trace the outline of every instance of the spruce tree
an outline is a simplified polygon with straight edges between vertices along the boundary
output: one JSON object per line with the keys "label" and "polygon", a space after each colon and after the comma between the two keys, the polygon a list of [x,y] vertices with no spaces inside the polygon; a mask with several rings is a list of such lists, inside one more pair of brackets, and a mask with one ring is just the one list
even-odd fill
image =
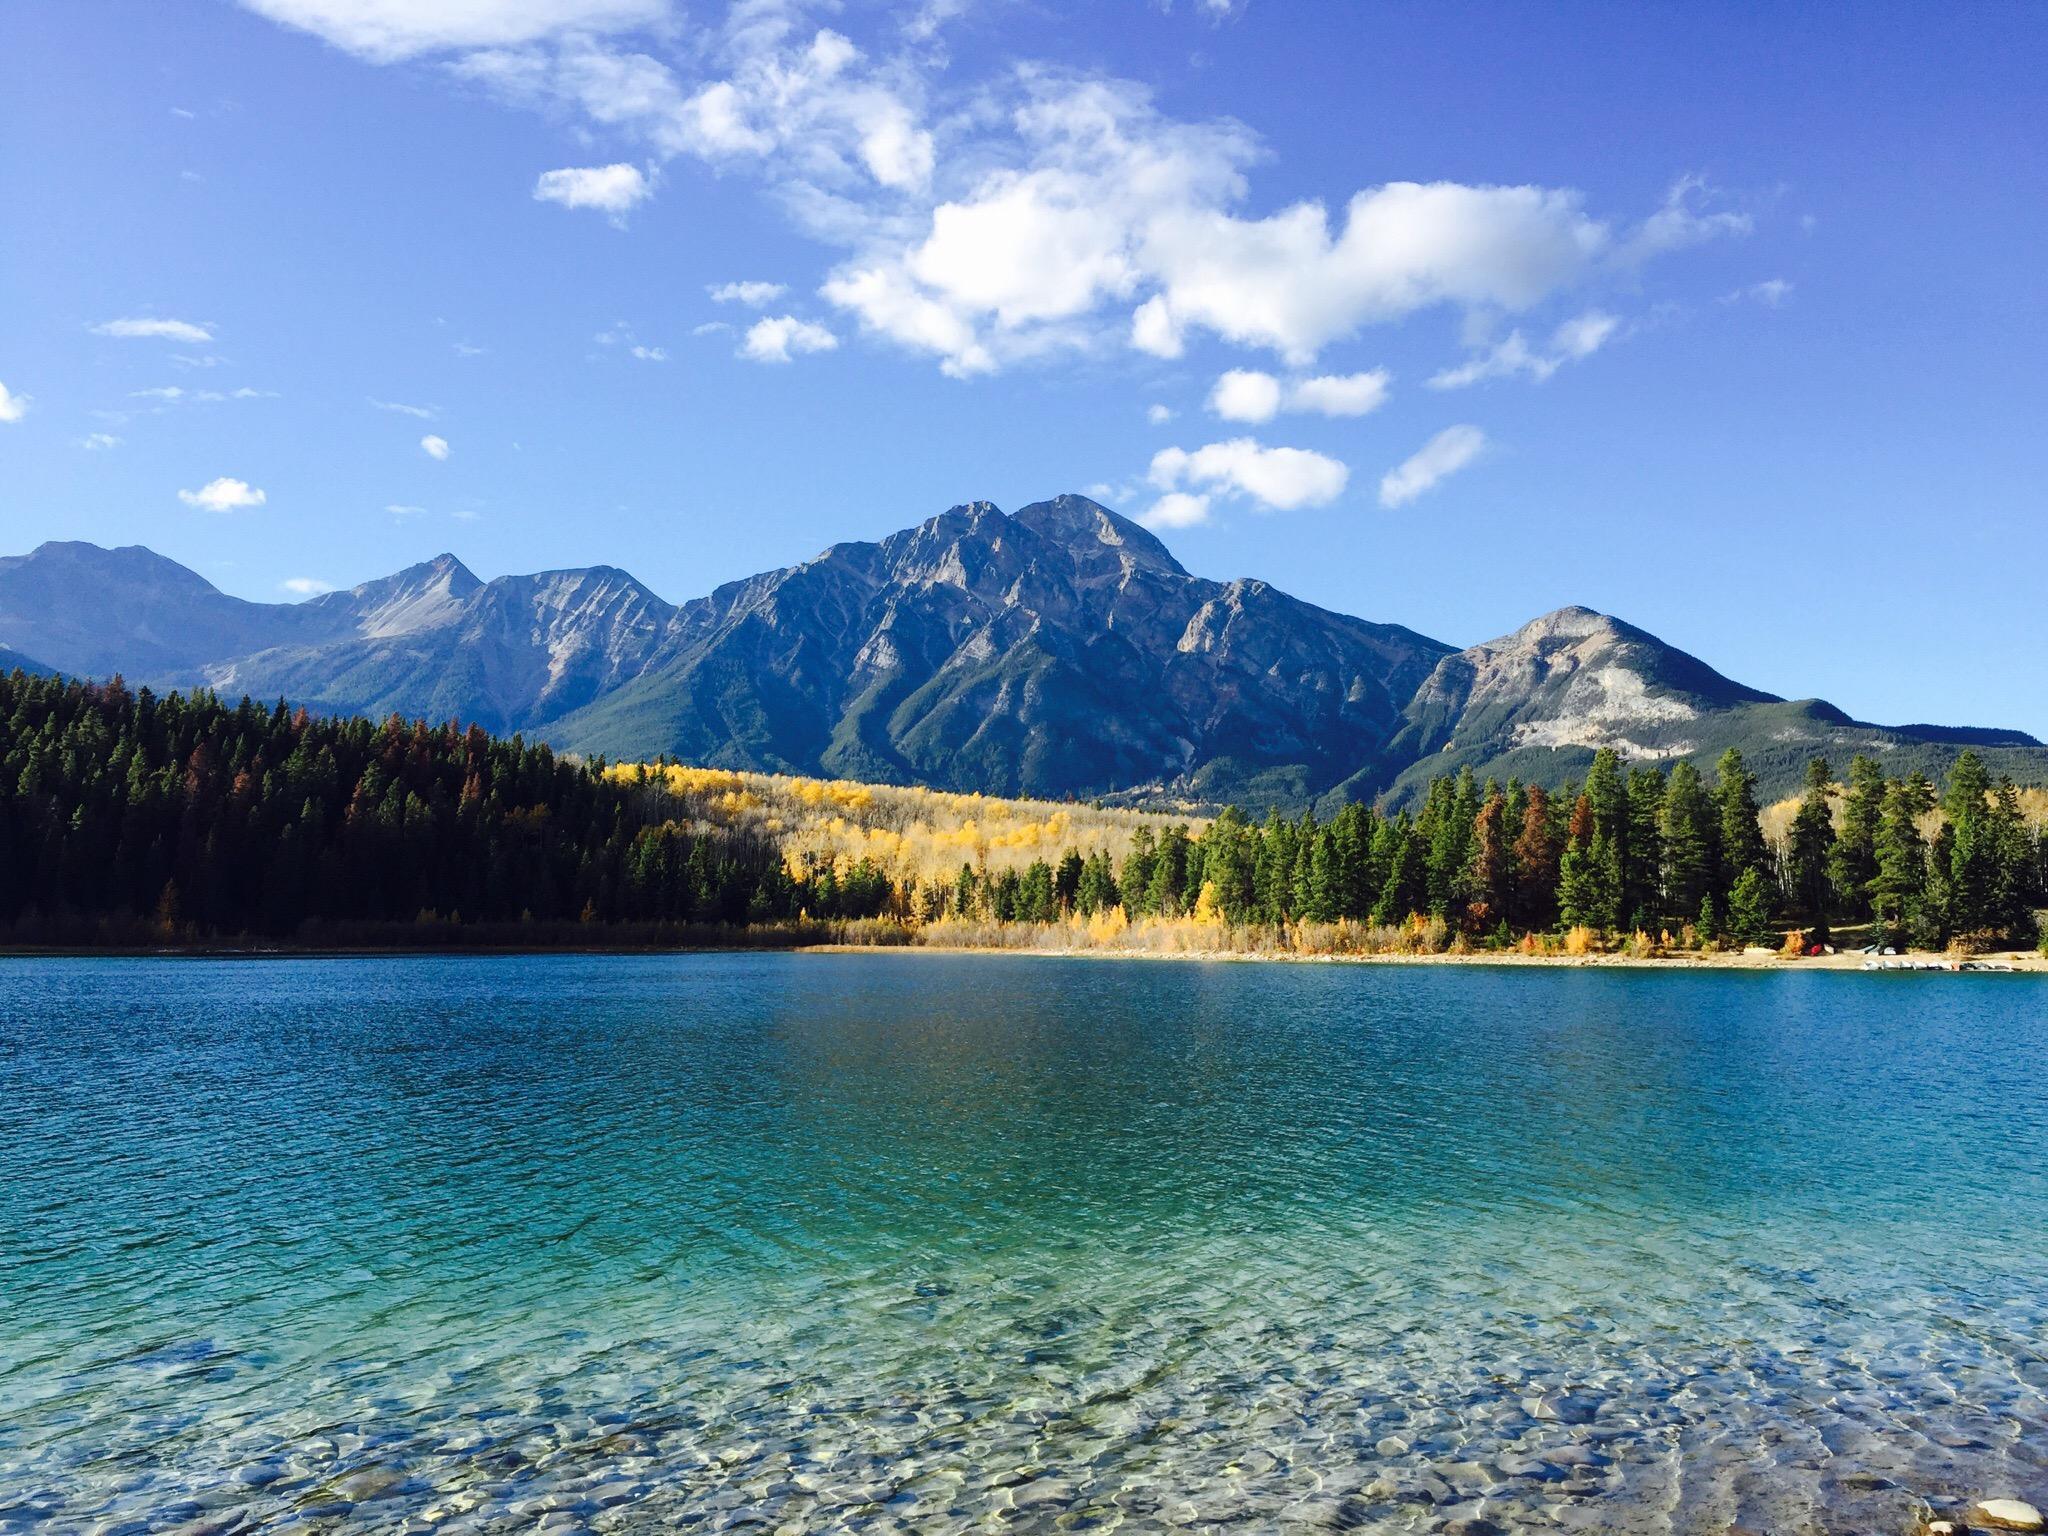
{"label": "spruce tree", "polygon": [[1832,774],[1826,759],[1816,757],[1808,764],[1805,795],[1791,825],[1788,853],[1788,876],[1795,908],[1807,917],[1816,938],[1824,938],[1832,889],[1831,858],[1836,838],[1831,802]]}

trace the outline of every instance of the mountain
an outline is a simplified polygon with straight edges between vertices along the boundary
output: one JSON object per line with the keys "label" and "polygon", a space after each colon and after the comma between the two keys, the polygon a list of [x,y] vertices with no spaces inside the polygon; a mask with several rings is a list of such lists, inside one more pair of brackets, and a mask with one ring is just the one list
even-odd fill
{"label": "mountain", "polygon": [[10,675],[17,671],[33,676],[53,676],[54,670],[7,646],[0,646],[0,675]]}
{"label": "mountain", "polygon": [[1460,768],[1551,783],[1580,776],[1600,745],[1659,763],[1686,756],[1706,767],[1728,745],[1740,746],[1771,794],[1796,786],[1808,756],[1873,752],[1895,770],[1941,771],[1966,744],[2014,778],[2048,782],[2048,748],[2018,732],[1861,724],[1820,700],[1787,701],[1737,683],[1642,630],[1583,608],[1561,608],[1494,642],[1459,650],[1409,630],[1318,609],[1253,578],[1219,582],[1189,574],[1153,534],[1084,497],[1062,496],[1007,515],[985,501],[960,506],[879,541],[836,544],[808,562],[739,581],[676,607],[612,566],[480,580],[451,555],[299,604],[245,603],[150,550],[58,542],[0,562],[0,643],[69,673],[296,701],[320,711],[458,718],[547,740],[564,750],[1011,794],[1291,807],[1379,796],[1406,802],[1434,775]]}
{"label": "mountain", "polygon": [[879,542],[836,545],[808,563],[730,585],[679,611],[670,653],[638,679],[558,721],[549,734],[584,750],[625,756],[655,742],[692,761],[1013,794],[1097,796],[1169,786],[1184,797],[1301,801],[1330,791],[1382,757],[1406,699],[1448,648],[1409,630],[1328,613],[1251,579],[1220,583],[1189,575],[1151,533],[1082,497],[1066,496],[1006,515],[986,502],[963,506]]}
{"label": "mountain", "polygon": [[1479,774],[1553,784],[1583,775],[1597,749],[1610,746],[1632,760],[1666,762],[1685,757],[1706,771],[1727,747],[1738,747],[1768,793],[1786,793],[1800,783],[1806,763],[1817,754],[1837,761],[1838,772],[1859,751],[1883,760],[1893,775],[1919,769],[1938,776],[1964,746],[1975,746],[1993,770],[2022,779],[2048,779],[2048,750],[2024,732],[1918,726],[1887,728],[1860,723],[1821,699],[1789,701],[1730,680],[1696,658],[1621,620],[1573,605],[1539,617],[1512,634],[1443,657],[1408,705],[1391,754],[1406,765],[1392,781],[1392,798],[1412,799],[1436,776],[1470,766]]}

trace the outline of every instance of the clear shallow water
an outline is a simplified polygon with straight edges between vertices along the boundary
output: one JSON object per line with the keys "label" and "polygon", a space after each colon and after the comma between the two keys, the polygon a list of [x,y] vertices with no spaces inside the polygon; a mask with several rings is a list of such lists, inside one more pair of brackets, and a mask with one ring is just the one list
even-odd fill
{"label": "clear shallow water", "polygon": [[1431,1529],[1477,1517],[1505,1529],[1903,1531],[1920,1497],[2048,1493],[2048,991],[2022,978],[1702,974],[1156,963],[885,955],[0,962],[0,1530],[544,1530]]}

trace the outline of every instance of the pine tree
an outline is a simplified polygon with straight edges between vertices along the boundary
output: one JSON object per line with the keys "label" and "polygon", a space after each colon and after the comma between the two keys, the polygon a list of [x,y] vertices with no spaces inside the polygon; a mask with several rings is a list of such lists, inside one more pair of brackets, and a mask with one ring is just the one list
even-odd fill
{"label": "pine tree", "polygon": [[1755,797],[1756,780],[1737,749],[1730,748],[1718,759],[1715,798],[1718,827],[1717,894],[1726,896],[1746,872],[1764,869],[1767,855],[1760,824],[1760,812]]}
{"label": "pine tree", "polygon": [[1550,798],[1539,785],[1529,786],[1520,831],[1514,843],[1513,920],[1529,930],[1548,927],[1556,914],[1556,891],[1559,875],[1559,845],[1553,830]]}
{"label": "pine tree", "polygon": [[1926,849],[1917,821],[1933,805],[1932,787],[1917,771],[1906,779],[1890,782],[1874,846],[1876,870],[1868,889],[1879,943],[1889,943],[1921,917],[1928,876]]}
{"label": "pine tree", "polygon": [[1886,777],[1878,761],[1859,754],[1851,762],[1847,791],[1843,800],[1841,823],[1828,862],[1828,874],[1836,907],[1851,918],[1869,916],[1869,887],[1877,872],[1876,845],[1886,797]]}
{"label": "pine tree", "polygon": [[1663,884],[1668,908],[1679,913],[1696,913],[1712,891],[1715,810],[1693,765],[1681,759],[1672,770],[1662,799],[1660,833],[1663,856]]}
{"label": "pine tree", "polygon": [[1770,900],[1769,883],[1760,866],[1752,864],[1739,876],[1730,894],[1728,906],[1728,936],[1744,946],[1763,944],[1769,936]]}
{"label": "pine tree", "polygon": [[1788,876],[1795,908],[1807,917],[1815,939],[1825,937],[1832,886],[1830,873],[1836,837],[1831,802],[1832,772],[1825,758],[1814,758],[1807,767],[1805,796],[1792,822],[1788,853]]}

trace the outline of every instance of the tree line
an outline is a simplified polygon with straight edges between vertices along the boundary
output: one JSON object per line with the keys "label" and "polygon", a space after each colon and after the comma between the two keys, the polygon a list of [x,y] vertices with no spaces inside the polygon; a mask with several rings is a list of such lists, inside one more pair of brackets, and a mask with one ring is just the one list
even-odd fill
{"label": "tree line", "polygon": [[877,870],[856,868],[804,885],[770,839],[692,829],[667,817],[664,799],[607,781],[598,766],[559,758],[547,746],[494,737],[477,727],[325,717],[243,701],[232,708],[207,691],[158,697],[147,690],[16,674],[0,679],[0,920],[28,943],[75,933],[79,919],[141,922],[165,936],[294,935],[307,926],[385,922],[766,924],[811,915],[860,918],[884,911],[891,896]]}
{"label": "tree line", "polygon": [[1838,924],[1865,925],[1873,942],[1935,948],[1956,940],[2020,942],[2035,933],[2035,906],[2048,898],[2048,840],[2024,818],[2011,780],[1992,783],[1976,753],[1962,752],[1940,796],[1921,773],[1888,780],[1879,762],[1858,755],[1840,791],[1824,758],[1809,764],[1806,791],[1781,846],[1766,845],[1752,775],[1737,749],[1724,753],[1710,782],[1689,763],[1627,766],[1614,750],[1600,750],[1583,782],[1551,792],[1536,784],[1477,782],[1470,770],[1434,780],[1419,811],[1387,815],[1355,802],[1326,820],[1271,814],[1259,825],[1228,809],[1192,838],[1183,828],[1141,829],[1119,869],[1104,854],[988,875],[964,865],[949,893],[925,904],[959,916],[1035,922],[1121,907],[1131,916],[1213,916],[1236,925],[1355,922],[1389,925],[1427,914],[1472,937],[1506,943],[1519,933],[1581,928],[1603,933],[1691,934],[1695,941],[1764,943],[1780,922],[1798,924],[1818,943]]}
{"label": "tree line", "polygon": [[281,937],[353,923],[769,925],[805,918],[1049,922],[1106,913],[1272,926],[1346,921],[1388,926],[1424,915],[1485,943],[1545,931],[1683,933],[1708,942],[1760,942],[1781,922],[1822,938],[1834,924],[1863,924],[1877,941],[1926,947],[2029,937],[2048,890],[2048,844],[2022,814],[2016,789],[1964,751],[1940,791],[1920,773],[1889,779],[1878,762],[1858,756],[1842,787],[1818,758],[1785,838],[1766,843],[1751,775],[1737,751],[1724,753],[1710,782],[1686,761],[1665,770],[1598,752],[1582,785],[1480,784],[1469,771],[1436,780],[1414,813],[1350,804],[1325,820],[1271,814],[1261,823],[1228,809],[1200,828],[1141,826],[1122,860],[1074,851],[1015,870],[964,864],[952,881],[898,881],[869,861],[790,860],[773,836],[678,820],[675,796],[479,727],[321,717],[275,705],[14,674],[0,679],[0,922],[22,943],[80,934]]}

